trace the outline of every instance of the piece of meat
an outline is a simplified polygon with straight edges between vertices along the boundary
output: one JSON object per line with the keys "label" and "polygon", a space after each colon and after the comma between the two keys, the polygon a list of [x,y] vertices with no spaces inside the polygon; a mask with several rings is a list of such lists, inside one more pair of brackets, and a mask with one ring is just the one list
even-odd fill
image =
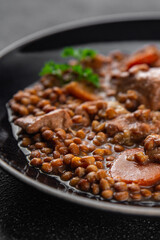
{"label": "piece of meat", "polygon": [[144,48],[143,49],[136,52],[130,56],[126,63],[126,66],[127,70],[133,66],[135,65],[142,64],[151,64],[157,61],[159,57],[159,50],[154,46],[148,46]]}
{"label": "piece of meat", "polygon": [[82,83],[76,82],[72,82],[68,84],[65,87],[65,88],[67,92],[75,97],[85,101],[93,101],[98,99],[100,97],[98,97],[92,92],[94,91],[92,87],[89,87]]}
{"label": "piece of meat", "polygon": [[142,186],[151,186],[160,180],[160,164],[156,163],[152,163],[150,162],[145,165],[139,164],[137,162],[133,161],[128,161],[127,159],[130,155],[134,155],[135,153],[142,152],[143,148],[136,148],[134,149],[130,149],[125,151],[121,154],[118,157],[113,164],[110,171],[111,175],[114,179],[114,180],[123,181],[127,183],[133,183],[131,182],[137,183]]}
{"label": "piece of meat", "polygon": [[160,164],[160,135],[156,134],[152,134],[148,136],[147,136],[145,140],[144,141],[144,148],[146,155],[148,155],[150,161],[159,162]]}
{"label": "piece of meat", "polygon": [[41,116],[36,117],[31,115],[25,117],[19,118],[15,121],[15,124],[19,126],[27,132],[27,133],[32,134],[37,132],[43,127],[48,127],[52,129],[59,128],[67,129],[68,128],[72,125],[72,121],[70,116],[67,110],[61,109],[57,109]]}
{"label": "piece of meat", "polygon": [[159,110],[160,108],[160,68],[151,68],[147,71],[139,71],[134,74],[131,73],[130,75],[123,78],[113,78],[112,83],[116,86],[117,92],[117,93],[122,92],[126,92],[129,90],[134,90],[138,93],[139,101],[139,102],[152,110]]}
{"label": "piece of meat", "polygon": [[106,131],[110,136],[114,136],[115,134],[119,132],[123,132],[128,131],[130,136],[130,139],[134,141],[135,142],[143,140],[146,136],[152,133],[159,133],[160,131],[160,125],[159,114],[158,116],[149,110],[137,110],[136,112],[132,113],[124,114],[120,115],[114,119],[109,121],[106,121],[106,126],[105,124]]}

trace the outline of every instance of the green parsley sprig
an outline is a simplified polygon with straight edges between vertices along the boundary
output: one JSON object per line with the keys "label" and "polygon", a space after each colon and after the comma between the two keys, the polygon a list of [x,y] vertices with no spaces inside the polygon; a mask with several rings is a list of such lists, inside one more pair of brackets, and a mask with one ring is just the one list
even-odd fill
{"label": "green parsley sprig", "polygon": [[[54,61],[48,61],[50,62],[46,62],[39,75],[42,76],[46,75],[47,74],[52,74],[58,77],[59,77],[60,80],[62,84],[65,84],[66,82],[63,78],[63,76],[65,72],[69,72],[72,74],[76,75],[76,79],[75,77],[74,80],[80,81],[81,80],[85,80],[91,83],[96,87],[99,87],[99,78],[97,74],[95,74],[91,68],[83,68],[82,65],[78,64],[73,66],[66,64],[59,64],[52,62]],[[73,80],[73,79],[72,77],[69,81],[68,79],[67,83]]]}
{"label": "green parsley sprig", "polygon": [[41,76],[48,75],[46,74],[51,74],[61,77],[65,71],[67,71],[69,69],[69,65],[67,64],[58,64],[53,61],[49,61],[47,62],[46,62],[44,66],[41,70],[39,74]]}
{"label": "green parsley sprig", "polygon": [[62,57],[72,57],[78,60],[79,61],[81,61],[85,59],[86,58],[94,58],[96,56],[97,52],[95,50],[86,48],[82,49],[75,49],[71,47],[68,47],[64,48],[61,54]]}
{"label": "green parsley sprig", "polygon": [[[99,78],[97,74],[95,74],[91,68],[86,68],[81,65],[81,61],[87,58],[94,58],[97,53],[97,52],[91,49],[86,48],[84,49],[75,49],[71,47],[68,47],[63,49],[61,56],[64,57],[72,57],[78,60],[78,62],[76,65],[62,64],[58,64],[52,61],[46,62],[39,75],[43,76],[47,74],[52,74],[59,78],[61,84],[65,84],[71,81],[76,81],[85,80],[91,83],[96,87],[99,87]],[[65,77],[67,72],[69,77],[69,79],[67,76],[67,81]]]}
{"label": "green parsley sprig", "polygon": [[73,65],[75,66],[71,66],[73,72],[77,74],[78,74],[78,80],[85,80],[91,83],[96,87],[99,87],[99,78],[97,74],[95,74],[91,68],[84,68],[80,65]]}

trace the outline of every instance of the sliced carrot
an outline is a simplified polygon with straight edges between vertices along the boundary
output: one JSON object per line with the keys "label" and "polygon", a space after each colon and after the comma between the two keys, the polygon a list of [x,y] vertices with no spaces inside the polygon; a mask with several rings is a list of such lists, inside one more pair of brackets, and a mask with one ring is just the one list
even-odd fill
{"label": "sliced carrot", "polygon": [[67,84],[65,88],[67,91],[68,92],[72,95],[76,97],[85,101],[93,101],[98,99],[96,95],[91,92],[93,90],[91,87],[91,89],[83,84],[76,82],[72,82],[68,84]]}
{"label": "sliced carrot", "polygon": [[128,161],[126,158],[130,155],[134,154],[138,152],[142,152],[142,150],[141,148],[138,148],[134,149],[130,149],[125,151],[121,154],[119,156],[115,162],[114,162],[112,167],[111,169],[111,173],[112,177],[116,180],[124,181],[127,183],[131,183],[133,182],[143,186],[151,186],[160,180],[160,164],[158,163],[151,163],[151,162],[145,165],[141,165],[134,161]]}
{"label": "sliced carrot", "polygon": [[126,64],[127,70],[131,68],[132,66],[142,64],[151,64],[158,60],[159,56],[159,52],[157,48],[154,46],[147,46],[147,47],[137,52],[132,55],[131,56],[128,60]]}

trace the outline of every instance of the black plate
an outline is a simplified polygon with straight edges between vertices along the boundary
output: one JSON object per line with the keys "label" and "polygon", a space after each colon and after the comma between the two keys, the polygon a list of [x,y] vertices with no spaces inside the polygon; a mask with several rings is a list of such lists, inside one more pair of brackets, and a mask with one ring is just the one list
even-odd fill
{"label": "black plate", "polygon": [[125,52],[130,52],[139,48],[148,43],[155,43],[160,46],[160,33],[159,29],[160,23],[160,14],[156,15],[150,14],[137,14],[133,16],[124,16],[104,17],[82,21],[80,22],[67,24],[41,31],[17,42],[0,52],[0,139],[0,166],[19,179],[46,193],[77,203],[91,207],[103,210],[125,213],[160,216],[160,206],[156,206],[152,207],[152,203],[146,203],[146,206],[134,205],[113,202],[100,201],[91,195],[76,191],[68,186],[56,177],[51,176],[41,173],[34,168],[30,167],[24,155],[17,145],[17,142],[13,136],[7,115],[5,105],[15,92],[35,82],[38,78],[38,72],[45,61],[52,59],[56,61],[60,61],[59,54],[61,49],[65,46],[88,46],[96,49],[103,53],[107,53],[113,50],[118,49]]}

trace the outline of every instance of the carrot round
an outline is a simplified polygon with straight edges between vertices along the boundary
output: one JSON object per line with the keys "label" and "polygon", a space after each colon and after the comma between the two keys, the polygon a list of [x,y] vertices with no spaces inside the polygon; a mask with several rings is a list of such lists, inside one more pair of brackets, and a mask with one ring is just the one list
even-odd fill
{"label": "carrot round", "polygon": [[138,51],[132,55],[131,56],[128,60],[126,64],[127,68],[128,69],[135,65],[142,64],[151,64],[155,62],[159,57],[159,53],[158,49],[154,46],[147,46],[147,47],[139,51]]}
{"label": "carrot round", "polygon": [[160,181],[160,164],[158,163],[154,163],[150,162],[145,165],[142,165],[134,161],[128,161],[127,158],[130,155],[132,155],[139,152],[143,152],[141,148],[137,148],[135,149],[130,149],[125,151],[121,154],[118,157],[113,164],[112,168],[111,169],[111,173],[112,177],[116,180],[124,181],[127,183],[131,183],[133,182],[143,186],[151,186],[157,182]]}

